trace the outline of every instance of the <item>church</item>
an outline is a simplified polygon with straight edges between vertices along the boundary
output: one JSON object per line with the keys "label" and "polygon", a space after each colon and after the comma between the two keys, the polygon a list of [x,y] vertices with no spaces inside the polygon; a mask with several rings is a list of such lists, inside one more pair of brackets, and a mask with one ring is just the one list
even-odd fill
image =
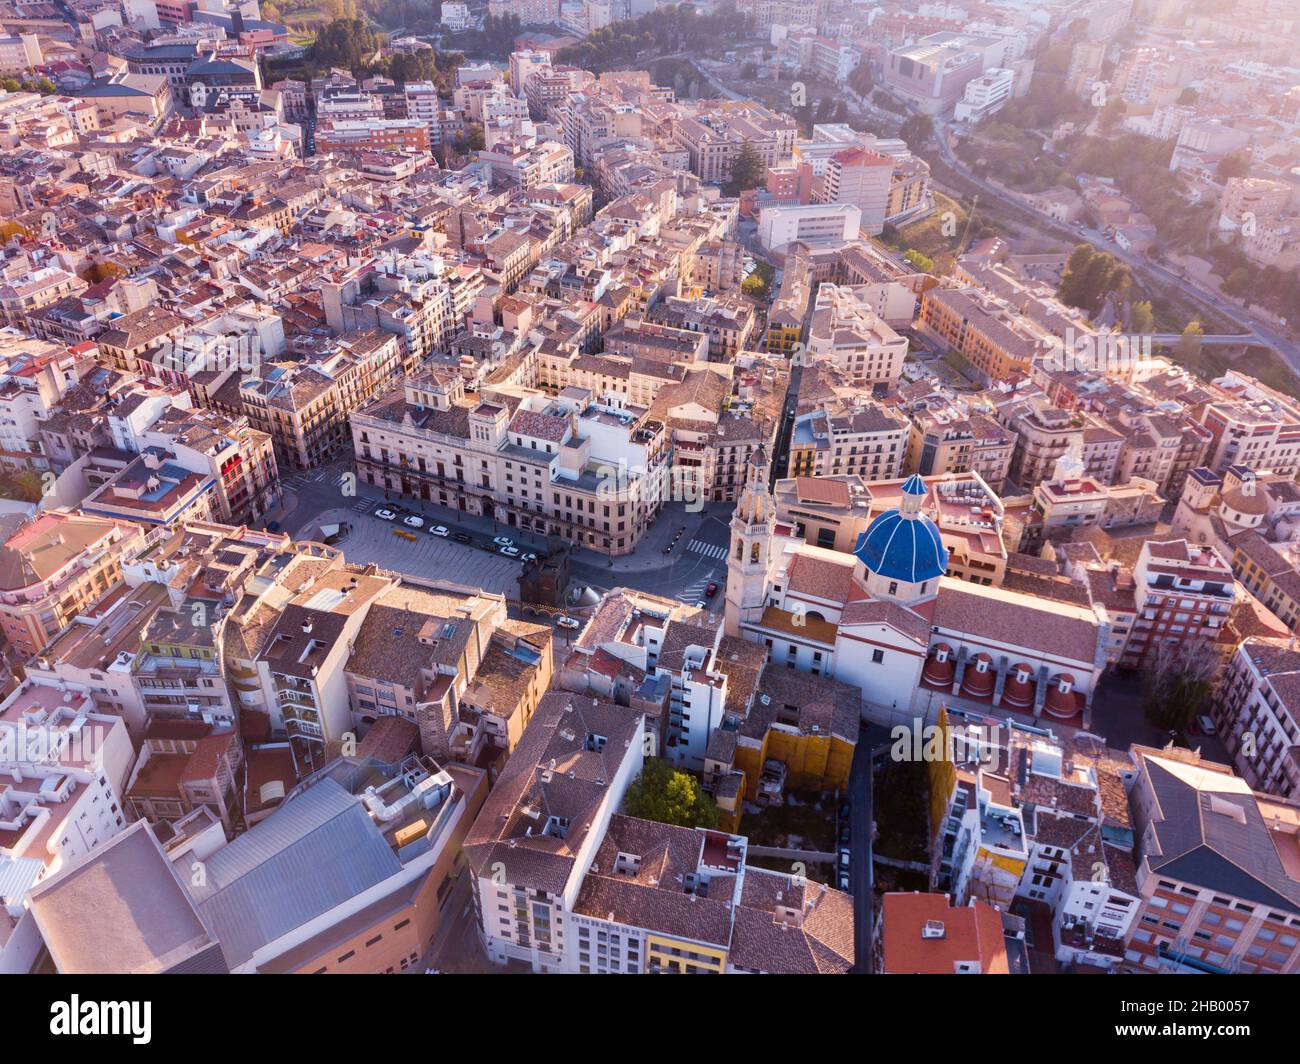
{"label": "church", "polygon": [[725,610],[726,634],[765,645],[770,663],[834,678],[862,690],[864,719],[887,725],[936,720],[940,706],[999,715],[1009,712],[1085,729],[1089,726],[1093,693],[1103,671],[1108,627],[1094,608],[965,581],[948,575],[948,554],[934,520],[927,513],[930,492],[920,475],[905,482],[898,507],[878,515],[859,537],[852,554],[810,545],[777,520],[766,452],[755,450],[731,523]]}

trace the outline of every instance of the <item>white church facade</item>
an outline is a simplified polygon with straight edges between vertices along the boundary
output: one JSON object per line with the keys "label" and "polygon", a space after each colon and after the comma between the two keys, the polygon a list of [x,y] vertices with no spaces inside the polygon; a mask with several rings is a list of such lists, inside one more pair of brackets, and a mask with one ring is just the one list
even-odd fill
{"label": "white church facade", "polygon": [[970,583],[946,575],[948,556],[936,524],[925,512],[929,492],[920,476],[908,478],[899,507],[879,515],[859,538],[852,554],[811,546],[777,521],[765,452],[755,452],[731,524],[725,619],[726,633],[766,645],[769,662],[834,678],[862,690],[864,717],[885,724],[936,719],[940,706],[998,714],[1013,713],[1086,729],[1090,721],[1092,695],[1105,666],[1106,622],[1091,607]]}

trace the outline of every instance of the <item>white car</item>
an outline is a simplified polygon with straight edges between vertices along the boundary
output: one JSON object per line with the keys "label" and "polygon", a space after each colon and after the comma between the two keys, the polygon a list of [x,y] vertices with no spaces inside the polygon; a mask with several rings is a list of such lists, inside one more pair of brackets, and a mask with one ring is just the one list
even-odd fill
{"label": "white car", "polygon": [[519,549],[511,544],[499,546],[499,554],[509,557],[519,557],[520,553]]}
{"label": "white car", "polygon": [[409,527],[418,528],[422,528],[424,523],[421,517],[414,515],[408,515],[403,519],[403,523]]}
{"label": "white car", "polygon": [[429,533],[435,536],[442,537],[447,537],[451,534],[447,527],[439,525],[435,525],[428,529]]}
{"label": "white car", "polygon": [[492,542],[499,547],[513,547],[514,544],[512,539],[504,536],[496,536]]}
{"label": "white car", "polygon": [[581,623],[577,619],[567,616],[562,616],[557,619],[556,623],[558,626],[566,629],[575,630],[581,627]]}
{"label": "white car", "polygon": [[380,508],[375,511],[375,516],[380,519],[386,521],[394,521],[398,516],[396,512],[387,508]]}
{"label": "white car", "polygon": [[695,604],[695,608],[702,610],[707,610],[709,603],[705,600],[698,600]]}
{"label": "white car", "polygon": [[525,562],[525,563],[537,560],[537,555],[532,552],[524,552],[520,557],[521,562]]}

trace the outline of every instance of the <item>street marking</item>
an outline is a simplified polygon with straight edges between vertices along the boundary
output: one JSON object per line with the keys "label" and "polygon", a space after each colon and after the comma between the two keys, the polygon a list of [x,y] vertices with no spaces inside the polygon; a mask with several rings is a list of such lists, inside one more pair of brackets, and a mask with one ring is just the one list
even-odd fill
{"label": "street marking", "polygon": [[720,560],[726,557],[728,551],[726,546],[707,543],[694,538],[689,543],[687,549],[711,559]]}

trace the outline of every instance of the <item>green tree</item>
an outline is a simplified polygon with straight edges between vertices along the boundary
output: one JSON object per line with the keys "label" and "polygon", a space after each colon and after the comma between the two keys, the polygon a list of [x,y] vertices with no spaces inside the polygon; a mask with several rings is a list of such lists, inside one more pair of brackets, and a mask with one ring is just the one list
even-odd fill
{"label": "green tree", "polygon": [[1120,96],[1114,96],[1104,105],[1098,118],[1098,127],[1104,134],[1113,131],[1117,126],[1126,113],[1127,109],[1125,102]]}
{"label": "green tree", "polygon": [[751,144],[745,141],[732,161],[730,177],[724,186],[724,191],[727,196],[734,197],[747,190],[760,187],[765,183],[766,167]]}
{"label": "green tree", "polygon": [[934,128],[933,120],[929,115],[921,114],[908,116],[901,124],[899,130],[899,136],[908,146],[914,150],[919,146],[925,145],[933,134]]}
{"label": "green tree", "polygon": [[1181,359],[1194,359],[1201,352],[1204,329],[1199,321],[1193,320],[1187,324],[1177,344],[1176,353]]}
{"label": "green tree", "polygon": [[1095,249],[1086,243],[1075,246],[1067,262],[1058,294],[1064,303],[1087,311],[1091,315],[1097,314],[1110,294],[1122,294],[1129,286],[1131,278],[1126,268],[1108,252]]}
{"label": "green tree", "polygon": [[1189,639],[1173,643],[1157,642],[1154,654],[1144,663],[1143,678],[1147,717],[1155,724],[1178,731],[1184,731],[1194,718],[1207,708],[1212,691],[1212,679],[1217,658],[1207,641],[1202,639]]}
{"label": "green tree", "polygon": [[1219,184],[1224,184],[1232,178],[1245,177],[1249,170],[1251,157],[1249,152],[1240,152],[1226,156],[1221,160],[1216,168],[1216,178]]}
{"label": "green tree", "polygon": [[1151,333],[1154,322],[1154,315],[1151,301],[1139,301],[1132,304],[1129,314],[1129,330],[1133,333],[1141,335]]}
{"label": "green tree", "polygon": [[918,249],[910,248],[904,254],[904,258],[915,266],[919,270],[926,273],[933,273],[935,266],[935,262]]}
{"label": "green tree", "polygon": [[848,78],[848,87],[861,96],[868,96],[874,87],[874,81],[868,64],[860,63],[850,74]]}
{"label": "green tree", "polygon": [[703,792],[698,780],[685,772],[675,769],[662,759],[649,757],[644,763],[642,773],[628,788],[624,802],[624,812],[631,816],[679,826],[715,828],[719,821],[718,809],[712,798]]}
{"label": "green tree", "polygon": [[1252,287],[1252,279],[1250,271],[1244,267],[1237,267],[1226,278],[1223,285],[1223,290],[1231,296],[1238,297],[1245,295]]}

